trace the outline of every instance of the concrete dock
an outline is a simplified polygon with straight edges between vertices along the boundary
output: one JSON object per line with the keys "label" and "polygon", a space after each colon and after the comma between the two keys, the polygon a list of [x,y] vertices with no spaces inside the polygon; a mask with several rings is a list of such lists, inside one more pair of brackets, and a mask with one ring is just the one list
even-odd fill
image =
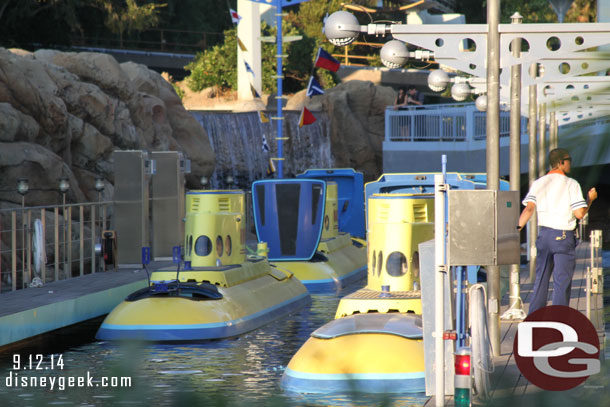
{"label": "concrete dock", "polygon": [[[50,283],[38,288],[29,288],[0,294],[0,352],[17,348],[41,335],[106,315],[129,294],[147,285],[147,273],[142,269],[127,268],[116,271],[100,272]],[[171,264],[171,262],[154,262],[148,266],[149,271]]]}
{"label": "concrete dock", "polygon": [[[608,361],[602,362],[602,370],[599,374],[589,377],[585,383],[570,390],[553,392],[543,390],[530,383],[521,373],[517,367],[513,353],[513,344],[517,329],[518,322],[501,322],[501,355],[494,358],[494,370],[491,376],[491,400],[487,403],[478,403],[473,401],[473,405],[512,406],[526,407],[551,406],[557,407],[568,406],[610,405],[610,395],[608,391],[610,386],[609,365]],[[587,268],[590,264],[590,246],[588,242],[582,242],[576,249],[577,262],[573,279],[570,306],[585,314],[586,310],[586,274]],[[591,320],[596,328],[602,342],[605,338],[603,294],[591,294]],[[529,265],[521,265],[520,275],[521,281],[521,295],[526,313],[533,293],[533,284],[528,283],[529,275]],[[508,293],[502,299],[500,316],[508,309],[509,304]],[[436,405],[436,401],[433,397],[426,402],[425,407],[432,407]],[[445,406],[454,406],[453,397],[446,397]],[[552,283],[549,290],[549,306],[552,295]],[[600,353],[604,352],[603,348]]]}

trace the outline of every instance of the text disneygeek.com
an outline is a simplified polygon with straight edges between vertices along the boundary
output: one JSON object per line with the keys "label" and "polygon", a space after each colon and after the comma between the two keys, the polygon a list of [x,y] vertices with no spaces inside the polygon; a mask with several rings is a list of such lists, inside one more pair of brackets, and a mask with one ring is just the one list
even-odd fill
{"label": "text disneygeek.com", "polygon": [[85,376],[28,376],[11,371],[2,383],[8,388],[45,388],[49,390],[57,390],[62,391],[68,388],[93,388],[97,387],[104,388],[126,388],[131,387],[131,377],[107,377],[105,376],[97,378],[92,376],[88,371]]}

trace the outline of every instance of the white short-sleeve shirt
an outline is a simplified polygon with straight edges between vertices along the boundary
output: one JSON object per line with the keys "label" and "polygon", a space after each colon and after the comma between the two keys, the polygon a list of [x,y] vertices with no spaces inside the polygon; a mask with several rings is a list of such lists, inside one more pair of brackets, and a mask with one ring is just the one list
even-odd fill
{"label": "white short-sleeve shirt", "polygon": [[538,218],[538,225],[560,230],[573,230],[576,226],[576,220],[573,211],[579,208],[587,207],[581,188],[577,181],[562,174],[556,173],[550,173],[534,181],[528,193],[522,202],[524,206],[529,202],[533,202],[536,206]]}

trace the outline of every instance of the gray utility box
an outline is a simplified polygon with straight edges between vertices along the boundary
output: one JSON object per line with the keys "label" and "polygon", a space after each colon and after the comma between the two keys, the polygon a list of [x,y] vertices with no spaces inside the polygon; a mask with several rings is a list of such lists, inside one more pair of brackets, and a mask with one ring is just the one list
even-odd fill
{"label": "gray utility box", "polygon": [[151,156],[154,160],[156,165],[156,172],[152,179],[152,217],[153,241],[152,252],[156,260],[172,258],[172,247],[182,245],[184,237],[185,197],[185,173],[190,172],[190,163],[181,152],[170,151],[152,152]]}
{"label": "gray utility box", "polygon": [[114,212],[115,216],[114,225],[117,237],[117,255],[119,267],[141,264],[141,247],[150,246],[149,225],[149,191],[150,177],[154,171],[154,164],[146,151],[131,150],[129,151],[114,151],[113,155],[114,167]]}
{"label": "gray utility box", "polygon": [[499,265],[520,264],[520,237],[517,229],[519,214],[519,193],[515,191],[471,190],[450,190],[448,194],[449,210],[448,223],[448,264],[452,266],[463,265]]}
{"label": "gray utility box", "polygon": [[[436,396],[435,382],[436,372],[436,349],[434,333],[435,329],[435,310],[437,303],[435,296],[435,278],[437,273],[435,269],[435,241],[431,240],[419,244],[419,257],[422,305],[422,316],[424,347],[425,377],[426,396]],[[444,359],[445,395],[454,395],[454,341],[444,340]],[[443,273],[444,323],[444,330],[454,330],[453,319],[453,311],[454,297],[451,293],[452,282],[450,285],[451,274]]]}

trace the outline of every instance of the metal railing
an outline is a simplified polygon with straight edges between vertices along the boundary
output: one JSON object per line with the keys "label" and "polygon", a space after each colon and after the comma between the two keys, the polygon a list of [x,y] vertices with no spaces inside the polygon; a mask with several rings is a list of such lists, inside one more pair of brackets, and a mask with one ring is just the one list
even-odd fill
{"label": "metal railing", "polygon": [[75,46],[106,47],[125,49],[130,49],[148,51],[173,52],[179,51],[193,53],[200,52],[212,46],[221,42],[224,38],[224,33],[220,32],[212,32],[158,28],[151,28],[151,29],[139,32],[137,35],[121,37],[117,36],[107,37],[96,37],[74,36],[70,38],[71,44]]}
{"label": "metal railing", "polygon": [[[442,141],[457,142],[486,140],[486,113],[477,110],[474,103],[455,103],[453,104],[443,104],[419,106],[410,106],[406,108],[397,110],[390,106],[385,110],[385,142],[394,142]],[[509,137],[510,131],[510,112],[503,110],[500,114],[500,137]],[[527,118],[522,116],[522,131],[525,135],[527,127]]]}
{"label": "metal railing", "polygon": [[[109,213],[108,209],[112,202],[96,202],[92,203],[57,205],[53,206],[13,208],[0,210],[0,293],[56,281],[97,272],[100,262],[96,256],[96,243],[101,240],[101,232],[109,226]],[[34,280],[37,276],[41,281]]]}

